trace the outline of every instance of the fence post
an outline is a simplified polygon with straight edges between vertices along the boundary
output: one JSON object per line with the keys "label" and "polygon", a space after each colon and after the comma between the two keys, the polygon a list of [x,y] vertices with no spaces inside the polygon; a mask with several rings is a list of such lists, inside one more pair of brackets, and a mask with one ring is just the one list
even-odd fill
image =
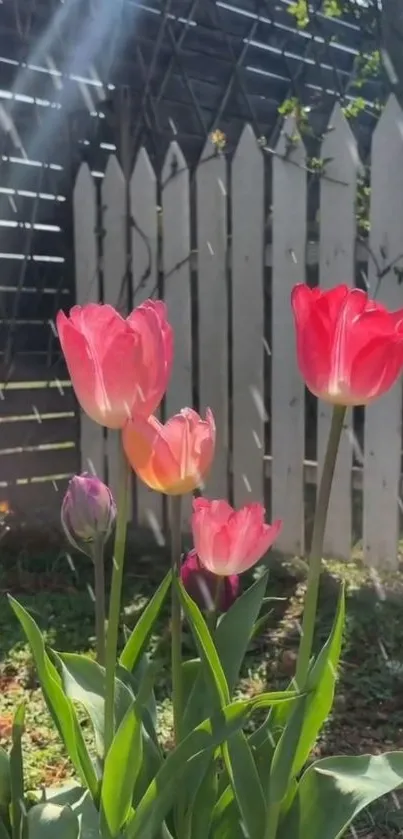
{"label": "fence post", "polygon": [[272,518],[284,518],[285,526],[277,542],[278,549],[290,554],[304,554],[304,501],[305,393],[304,384],[298,370],[295,347],[293,317],[290,303],[291,291],[294,285],[305,281],[305,269],[307,220],[307,187],[306,150],[298,133],[294,117],[290,117],[285,121],[273,160],[273,183],[272,212],[273,216],[271,354],[272,383],[271,388],[271,445],[272,463],[271,476]]}
{"label": "fence post", "polygon": [[[392,310],[403,307],[403,287],[400,282],[398,270],[403,269],[403,114],[395,97],[391,95],[375,130],[372,138],[371,201],[368,276],[371,294]],[[369,565],[381,567],[397,567],[397,546],[399,534],[399,487],[401,467],[402,391],[401,378],[389,393],[366,408],[364,467],[364,558]],[[380,273],[386,270],[385,275],[380,279]]]}
{"label": "fence post", "polygon": [[[319,281],[322,289],[329,289],[340,283],[355,284],[356,204],[357,177],[359,166],[358,152],[355,140],[340,105],[336,104],[329,123],[329,128],[322,143],[321,158],[324,162],[324,172],[320,182],[320,250]],[[324,552],[327,556],[348,560],[351,555],[352,531],[352,457],[353,445],[352,412],[348,411],[338,453],[331,495],[324,545]],[[321,473],[331,423],[332,407],[319,399],[318,412],[318,479]]]}
{"label": "fence post", "polygon": [[241,136],[232,164],[232,404],[232,469],[234,502],[237,506],[251,502],[262,502],[264,498],[264,426],[265,420],[263,359],[264,345],[264,167],[263,156],[251,126],[246,125]]}

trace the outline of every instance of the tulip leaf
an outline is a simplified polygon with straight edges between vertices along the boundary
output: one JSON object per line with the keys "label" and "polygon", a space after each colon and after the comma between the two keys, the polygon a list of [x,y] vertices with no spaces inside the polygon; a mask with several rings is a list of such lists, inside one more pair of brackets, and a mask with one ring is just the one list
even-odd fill
{"label": "tulip leaf", "polygon": [[223,744],[222,751],[225,764],[231,784],[245,828],[246,836],[253,837],[263,836],[264,832],[266,813],[265,799],[254,759],[246,737],[242,731],[236,733]]}
{"label": "tulip leaf", "polygon": [[237,701],[229,704],[201,723],[189,734],[185,737],[176,749],[169,754],[138,805],[123,834],[123,839],[153,839],[161,824],[177,798],[178,784],[186,783],[187,788],[192,790],[194,798],[195,790],[204,777],[207,767],[206,765],[201,775],[197,760],[206,752],[211,752],[230,737],[244,725],[255,710],[279,702],[287,702],[294,701],[296,695],[295,691],[280,691],[264,694],[251,700]]}
{"label": "tulip leaf", "polygon": [[193,839],[206,839],[210,832],[210,827],[214,808],[217,797],[217,791],[218,790],[216,760],[210,759],[208,767],[198,788],[191,807],[189,811],[190,827],[187,834]]}
{"label": "tulip leaf", "polygon": [[380,797],[393,791],[403,783],[403,750],[380,755],[346,756],[325,758],[315,763],[306,770],[300,782],[292,806],[280,824],[277,835],[278,839],[341,839],[351,823],[362,810]]}
{"label": "tulip leaf", "polygon": [[23,767],[22,744],[22,738],[25,728],[25,704],[23,701],[17,708],[14,715],[12,729],[12,744],[10,752],[11,801],[11,813],[12,835],[13,839],[27,839],[26,811],[24,803],[24,782]]}
{"label": "tulip leaf", "polygon": [[231,696],[238,681],[241,666],[243,662],[253,630],[261,608],[267,587],[268,573],[266,572],[259,578],[239,597],[228,611],[222,616],[215,633],[215,641],[218,653],[227,681]]}
{"label": "tulip leaf", "polygon": [[78,818],[81,826],[81,830],[80,839],[100,839],[99,822],[99,814],[88,791],[74,783],[70,782],[62,787],[53,787],[45,790],[46,801],[63,806],[69,805]]}
{"label": "tulip leaf", "polygon": [[334,695],[337,676],[337,670],[341,653],[345,614],[345,601],[344,588],[341,588],[335,617],[330,635],[315,661],[309,673],[306,688],[309,693],[309,699],[307,705],[300,738],[292,767],[292,776],[297,776],[305,764],[320,732],[333,706]]}
{"label": "tulip leaf", "polygon": [[184,738],[174,751],[169,754],[138,805],[123,834],[124,839],[153,839],[177,797],[178,786],[183,780],[195,756],[218,746],[242,726],[249,717],[253,709],[252,701],[238,701],[224,707],[210,719],[206,719]]}
{"label": "tulip leaf", "polygon": [[123,718],[113,740],[105,759],[101,793],[101,833],[114,839],[118,836],[131,811],[133,794],[137,778],[141,769],[142,759],[142,743],[141,722],[136,701],[134,701]]}
{"label": "tulip leaf", "polygon": [[[81,704],[87,713],[93,725],[96,743],[97,754],[102,760],[104,755],[104,740],[105,670],[95,661],[86,656],[73,653],[58,653],[51,651],[60,667],[63,686],[66,696],[70,699]],[[115,729],[117,729],[134,698],[128,687],[119,679],[115,677]]]}
{"label": "tulip leaf", "polygon": [[118,662],[129,671],[133,671],[140,659],[148,642],[172,581],[172,573],[170,570],[154,594],[152,598],[142,613],[134,628],[126,642]]}
{"label": "tulip leaf", "polygon": [[268,806],[275,804],[280,804],[286,796],[288,791],[289,785],[292,779],[292,769],[304,722],[305,715],[310,698],[309,694],[304,694],[295,704],[290,717],[275,748],[271,764],[269,778],[269,787]]}
{"label": "tulip leaf", "polygon": [[[345,612],[345,604],[344,589],[341,589],[335,617],[330,635],[312,666],[309,673],[306,688],[309,695],[298,745],[295,751],[290,777],[294,777],[300,772],[309,756],[324,722],[332,708],[339,660],[341,651]],[[272,708],[265,722],[253,733],[249,739],[250,744],[254,751],[258,769],[262,774],[266,774],[273,758],[275,744],[285,727],[294,709],[291,704]]]}
{"label": "tulip leaf", "polygon": [[43,694],[49,711],[64,743],[68,754],[80,778],[85,782],[93,797],[96,798],[98,785],[96,773],[87,749],[72,701],[65,694],[62,685],[61,678],[55,666],[52,662],[46,650],[43,637],[37,625],[29,613],[13,598],[9,595],[9,602],[25,633],[30,644]]}
{"label": "tulip leaf", "polygon": [[29,839],[65,839],[78,839],[80,832],[80,824],[78,818],[68,804],[63,806],[49,802],[44,802],[35,805],[29,810],[27,818],[29,833]]}
{"label": "tulip leaf", "polygon": [[[232,694],[238,680],[241,666],[251,637],[253,633],[253,628],[262,605],[267,585],[267,573],[265,573],[237,599],[228,612],[223,615],[215,632],[214,639],[219,657],[227,682],[230,695]],[[184,730],[189,731],[202,719],[206,712],[205,670],[202,666],[190,694],[185,711],[184,720]],[[213,711],[215,707],[213,702],[207,710]]]}
{"label": "tulip leaf", "polygon": [[229,690],[224,671],[222,667],[218,653],[208,627],[199,608],[186,591],[181,582],[173,583],[178,586],[181,603],[189,623],[200,657],[203,662],[205,672],[214,689],[214,693],[220,706],[228,705],[230,698]]}

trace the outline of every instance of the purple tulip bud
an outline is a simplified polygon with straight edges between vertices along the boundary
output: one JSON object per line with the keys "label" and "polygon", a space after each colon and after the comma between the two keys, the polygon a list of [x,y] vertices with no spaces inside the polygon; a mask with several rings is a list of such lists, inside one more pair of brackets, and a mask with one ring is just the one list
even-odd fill
{"label": "purple tulip bud", "polygon": [[105,543],[112,529],[116,516],[116,506],[109,488],[96,477],[84,472],[81,476],[75,475],[71,480],[63,500],[61,512],[61,522],[66,535],[73,547],[92,557],[92,549],[95,543],[100,541]]}
{"label": "purple tulip bud", "polygon": [[203,612],[204,610],[210,611],[214,608],[217,588],[217,584],[220,583],[219,600],[218,607],[219,611],[224,612],[228,611],[235,601],[239,593],[239,575],[232,575],[221,578],[211,572],[206,570],[201,564],[198,556],[195,550],[191,550],[187,555],[182,563],[180,575],[183,584],[187,592]]}

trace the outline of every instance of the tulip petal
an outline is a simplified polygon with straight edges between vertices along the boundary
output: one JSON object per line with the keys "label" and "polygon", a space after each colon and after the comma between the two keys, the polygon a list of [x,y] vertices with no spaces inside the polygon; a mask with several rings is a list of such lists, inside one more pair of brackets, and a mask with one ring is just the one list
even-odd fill
{"label": "tulip petal", "polygon": [[81,407],[94,421],[103,425],[107,402],[105,393],[103,389],[102,379],[99,378],[97,366],[92,356],[88,343],[85,338],[63,314],[59,313],[57,317],[57,329],[64,356],[75,393]]}

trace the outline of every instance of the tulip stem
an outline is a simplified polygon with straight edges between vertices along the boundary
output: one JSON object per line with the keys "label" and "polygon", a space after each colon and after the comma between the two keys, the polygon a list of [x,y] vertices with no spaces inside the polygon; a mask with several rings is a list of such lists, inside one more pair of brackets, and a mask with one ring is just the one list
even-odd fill
{"label": "tulip stem", "polygon": [[118,494],[117,501],[117,514],[113,560],[112,580],[109,605],[109,615],[106,642],[106,663],[105,728],[104,735],[106,756],[113,740],[115,722],[114,717],[115,677],[118,638],[125,549],[128,514],[130,468],[120,444],[119,449],[120,453]]}
{"label": "tulip stem", "polygon": [[173,577],[173,582],[171,592],[172,601],[171,606],[171,656],[172,678],[172,695],[175,745],[179,743],[181,738],[183,703],[182,664],[182,621],[181,606],[177,582],[180,576],[181,552],[181,495],[170,497],[171,526],[170,530],[171,542],[171,565]]}
{"label": "tulip stem", "polygon": [[95,540],[92,549],[92,557],[94,565],[95,603],[95,619],[97,660],[102,667],[105,663],[105,586],[104,563],[104,541],[103,537]]}
{"label": "tulip stem", "polygon": [[303,688],[307,678],[312,650],[320,578],[321,572],[324,536],[331,490],[339,445],[347,407],[340,405],[334,405],[331,425],[317,498],[309,563],[309,567],[301,633],[301,639],[298,654],[295,680],[299,690]]}

